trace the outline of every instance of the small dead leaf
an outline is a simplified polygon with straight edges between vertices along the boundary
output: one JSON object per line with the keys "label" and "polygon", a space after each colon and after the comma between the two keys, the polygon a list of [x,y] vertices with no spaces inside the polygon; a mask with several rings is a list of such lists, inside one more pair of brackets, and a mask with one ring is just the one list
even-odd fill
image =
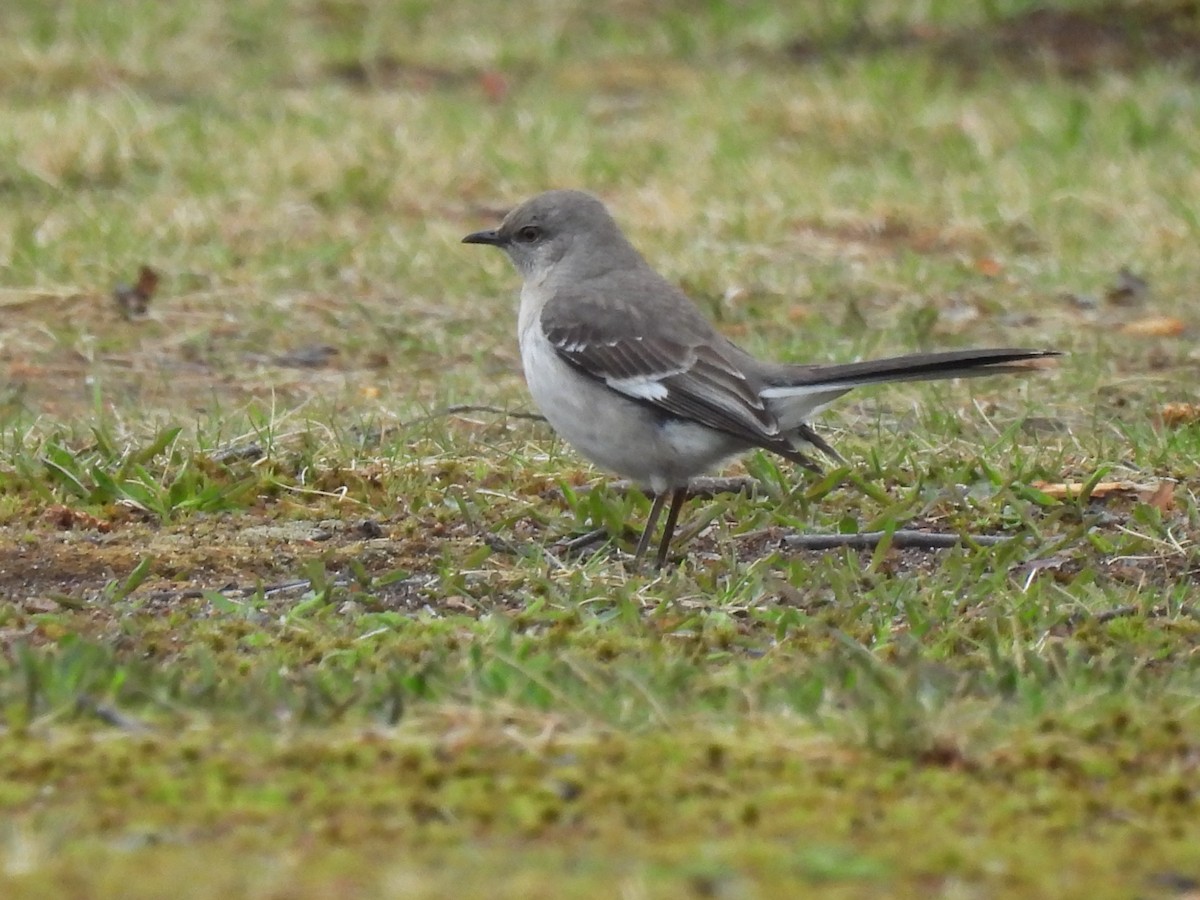
{"label": "small dead leaf", "polygon": [[322,368],[330,364],[340,351],[334,346],[322,344],[309,344],[274,358],[273,362],[280,366],[296,368]]}
{"label": "small dead leaf", "polygon": [[1125,563],[1109,563],[1107,569],[1109,576],[1116,580],[1120,581],[1127,584],[1142,584],[1146,581],[1147,573],[1143,570],[1133,565]]}
{"label": "small dead leaf", "polygon": [[479,85],[485,97],[489,102],[496,103],[503,101],[509,93],[509,84],[506,78],[499,72],[495,70],[489,70],[482,73],[479,77]]}
{"label": "small dead leaf", "polygon": [[1175,510],[1175,498],[1174,483],[1163,481],[1152,491],[1139,491],[1139,500],[1165,514]]}
{"label": "small dead leaf", "polygon": [[[1130,495],[1164,513],[1172,511],[1175,507],[1174,482],[1164,480],[1155,483],[1147,484],[1128,481],[1118,481],[1100,482],[1094,485],[1089,495],[1090,499],[1102,499],[1111,495]],[[1038,481],[1031,484],[1034,488],[1056,499],[1067,499],[1081,497],[1086,486],[1084,482],[1052,483]]]}
{"label": "small dead leaf", "polygon": [[997,278],[1002,274],[1004,269],[1003,264],[994,258],[990,257],[983,257],[975,260],[975,270],[980,274],[989,278]]}
{"label": "small dead leaf", "polygon": [[1167,427],[1179,427],[1200,421],[1200,405],[1182,402],[1165,403],[1160,410],[1160,415],[1163,425]]}
{"label": "small dead leaf", "polygon": [[43,515],[43,519],[60,530],[69,531],[77,528],[105,533],[110,532],[112,527],[111,523],[97,518],[85,512],[73,509],[64,505],[58,504],[47,508]]}
{"label": "small dead leaf", "polygon": [[1186,329],[1186,324],[1178,318],[1169,316],[1151,316],[1126,323],[1120,329],[1120,333],[1131,336],[1140,337],[1175,337],[1183,334]]}
{"label": "small dead leaf", "polygon": [[1176,365],[1176,355],[1160,344],[1156,344],[1150,348],[1146,354],[1145,361],[1146,368],[1150,371],[1159,371],[1172,368]]}
{"label": "small dead leaf", "polygon": [[1066,292],[1060,295],[1061,299],[1075,310],[1079,312],[1093,312],[1099,307],[1099,301],[1095,295],[1084,293]]}
{"label": "small dead leaf", "polygon": [[[1152,492],[1158,489],[1158,485],[1149,486],[1129,481],[1098,482],[1092,489],[1089,496],[1098,499],[1109,495],[1122,493],[1131,494],[1139,494],[1147,492]],[[1062,499],[1073,498],[1081,496],[1086,486],[1084,482],[1052,483],[1041,481],[1034,481],[1031,486],[1055,499]]]}
{"label": "small dead leaf", "polygon": [[144,265],[140,268],[137,282],[132,286],[125,284],[119,284],[114,288],[113,297],[122,316],[128,321],[145,316],[160,280],[159,274],[149,266]]}
{"label": "small dead leaf", "polygon": [[1044,571],[1057,573],[1071,562],[1071,557],[1065,554],[1056,554],[1051,556],[1032,560],[1013,569],[1015,574],[1024,574],[1026,587],[1031,582],[1036,574]]}
{"label": "small dead leaf", "polygon": [[30,597],[21,604],[25,612],[34,614],[41,613],[56,613],[62,610],[62,606],[50,597]]}
{"label": "small dead leaf", "polygon": [[1137,305],[1144,301],[1149,292],[1149,286],[1147,281],[1133,272],[1128,267],[1121,267],[1114,283],[1106,292],[1106,299],[1109,304],[1121,306],[1130,306]]}
{"label": "small dead leaf", "polygon": [[369,518],[364,518],[355,523],[355,529],[362,537],[370,539],[377,539],[385,536],[385,532],[383,528],[376,520]]}

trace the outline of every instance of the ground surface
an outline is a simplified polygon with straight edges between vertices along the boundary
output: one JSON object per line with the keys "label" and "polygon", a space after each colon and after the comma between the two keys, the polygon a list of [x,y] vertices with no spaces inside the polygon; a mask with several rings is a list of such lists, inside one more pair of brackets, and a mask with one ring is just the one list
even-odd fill
{"label": "ground surface", "polygon": [[[910,4],[614,3],[384,3],[349,0],[186,4],[15,1],[0,10],[0,874],[5,897],[615,896],[1195,896],[1200,887],[1199,351],[1199,22],[1193,3],[1075,4],[1030,13],[1023,4]],[[752,487],[689,506],[679,555],[662,575],[633,571],[626,555],[649,503],[584,465],[529,413],[514,343],[516,277],[499,254],[457,243],[524,197],[553,185],[597,191],[650,259],[751,351],[809,362],[977,344],[1055,347],[1070,353],[1055,374],[863,392],[828,412],[821,429],[852,463],[817,479],[756,455],[726,473]],[[813,551],[796,548],[791,535],[899,528],[1007,536],[993,547]],[[598,527],[617,540],[571,544]]]}

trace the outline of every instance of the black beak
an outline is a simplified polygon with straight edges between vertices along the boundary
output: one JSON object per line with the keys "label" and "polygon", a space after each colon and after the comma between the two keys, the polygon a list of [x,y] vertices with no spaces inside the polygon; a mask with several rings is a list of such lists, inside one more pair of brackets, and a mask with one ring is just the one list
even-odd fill
{"label": "black beak", "polygon": [[503,246],[507,241],[495,230],[486,230],[469,234],[462,239],[462,243],[477,244],[483,244],[497,246]]}

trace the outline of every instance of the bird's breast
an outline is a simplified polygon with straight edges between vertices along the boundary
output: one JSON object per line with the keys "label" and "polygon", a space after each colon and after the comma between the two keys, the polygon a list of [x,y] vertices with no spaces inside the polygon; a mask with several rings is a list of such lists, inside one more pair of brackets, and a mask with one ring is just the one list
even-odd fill
{"label": "bird's breast", "polygon": [[680,420],[635,400],[576,370],[560,357],[535,320],[521,328],[520,341],[523,368],[530,394],[552,428],[574,449],[596,465],[658,491],[685,486],[690,479],[745,448],[740,442],[700,425]]}

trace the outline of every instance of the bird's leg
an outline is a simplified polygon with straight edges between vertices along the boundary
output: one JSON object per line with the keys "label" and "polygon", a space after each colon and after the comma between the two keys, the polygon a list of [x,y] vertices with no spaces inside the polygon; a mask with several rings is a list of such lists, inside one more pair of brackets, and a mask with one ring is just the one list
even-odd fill
{"label": "bird's leg", "polygon": [[688,495],[688,487],[674,489],[672,499],[665,525],[656,561],[656,569],[661,570],[665,564],[671,539],[673,535],[681,508]]}
{"label": "bird's leg", "polygon": [[635,569],[641,561],[648,547],[663,506],[668,496],[667,492],[659,492],[655,494],[650,512],[635,552],[634,564]]}

